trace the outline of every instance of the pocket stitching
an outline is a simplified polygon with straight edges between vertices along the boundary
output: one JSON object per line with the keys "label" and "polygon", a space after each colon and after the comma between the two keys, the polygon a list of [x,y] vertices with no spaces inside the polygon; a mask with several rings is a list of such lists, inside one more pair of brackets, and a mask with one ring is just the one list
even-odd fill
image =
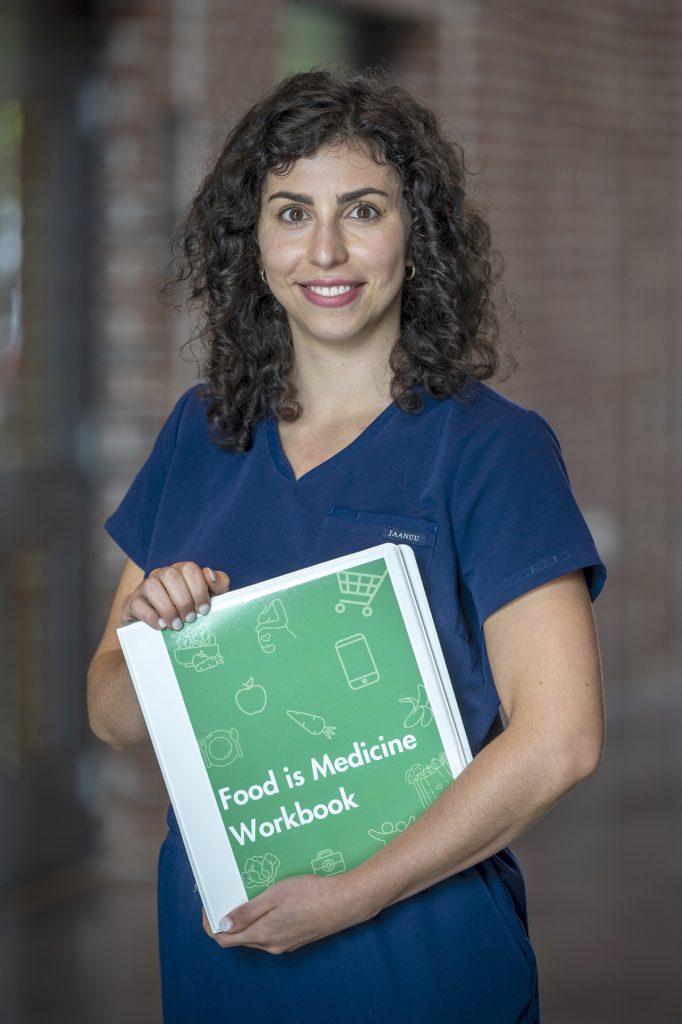
{"label": "pocket stitching", "polygon": [[350,528],[357,527],[393,527],[398,529],[419,531],[425,535],[425,543],[418,546],[433,549],[435,544],[438,530],[438,523],[422,518],[405,516],[398,513],[376,513],[358,510],[337,506],[333,506],[326,515],[326,521],[344,525]]}

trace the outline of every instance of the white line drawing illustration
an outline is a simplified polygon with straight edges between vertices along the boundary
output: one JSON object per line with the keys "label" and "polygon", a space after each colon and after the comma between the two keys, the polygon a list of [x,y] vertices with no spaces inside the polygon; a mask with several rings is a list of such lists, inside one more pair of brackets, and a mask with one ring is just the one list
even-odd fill
{"label": "white line drawing illustration", "polygon": [[399,703],[409,703],[413,706],[403,722],[403,727],[409,729],[418,725],[424,727],[430,725],[433,719],[433,713],[430,706],[424,685],[419,683],[417,689],[417,698],[408,697],[400,698]]}
{"label": "white line drawing illustration", "polygon": [[265,688],[261,685],[256,683],[252,675],[235,694],[235,701],[240,711],[249,716],[261,713],[264,711],[267,704],[267,694]]}
{"label": "white line drawing illustration", "polygon": [[253,856],[247,859],[241,872],[241,877],[246,888],[264,885],[269,886],[274,883],[281,864],[279,858],[272,854],[267,854],[260,856]]}
{"label": "white line drawing illustration", "polygon": [[332,738],[336,730],[336,726],[329,726],[321,716],[305,712],[291,710],[287,710],[286,714],[293,721],[310,734],[315,736],[324,734],[328,739]]}
{"label": "white line drawing illustration", "polygon": [[272,640],[272,632],[276,630],[286,630],[292,637],[296,638],[296,634],[289,628],[287,614],[282,602],[279,598],[275,598],[263,608],[258,617],[256,631],[259,645],[264,653],[272,653],[277,649]]}
{"label": "white line drawing illustration", "polygon": [[371,604],[388,572],[387,568],[383,574],[366,573],[348,570],[337,573],[337,579],[340,592],[342,596],[335,606],[336,613],[344,613],[347,605],[361,605],[363,616],[370,616],[374,613]]}
{"label": "white line drawing illustration", "polygon": [[173,656],[177,664],[187,668],[191,668],[198,672],[202,672],[223,664],[223,658],[215,636],[208,626],[200,626],[193,629],[188,629],[177,635],[171,636],[174,643]]}
{"label": "white line drawing illustration", "polygon": [[311,868],[315,874],[328,876],[340,873],[346,870],[345,862],[342,853],[328,849],[319,851],[311,861]]}
{"label": "white line drawing illustration", "polygon": [[228,765],[238,758],[243,758],[243,753],[239,741],[237,729],[231,728],[227,730],[218,729],[213,731],[199,741],[202,756],[207,767],[223,767]]}
{"label": "white line drawing illustration", "polygon": [[355,634],[339,640],[334,645],[347,682],[351,689],[356,690],[377,682],[381,678],[367,639],[364,634]]}
{"label": "white line drawing illustration", "polygon": [[444,752],[433,758],[424,766],[418,763],[410,766],[405,775],[406,782],[415,786],[423,807],[428,807],[452,781],[453,777]]}
{"label": "white line drawing illustration", "polygon": [[411,824],[415,821],[415,817],[411,816],[407,821],[399,820],[394,823],[385,821],[378,830],[372,829],[368,829],[368,835],[372,838],[386,845],[393,837],[406,829]]}

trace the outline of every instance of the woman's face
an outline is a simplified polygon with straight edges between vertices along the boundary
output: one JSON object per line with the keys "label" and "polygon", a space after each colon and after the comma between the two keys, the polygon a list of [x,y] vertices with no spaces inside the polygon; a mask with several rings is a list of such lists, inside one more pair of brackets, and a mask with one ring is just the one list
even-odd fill
{"label": "woman's face", "polygon": [[269,174],[264,186],[258,229],[258,243],[268,286],[288,315],[294,344],[383,345],[389,350],[399,334],[401,301],[410,224],[396,172],[389,165],[380,165],[361,150],[341,145],[320,149],[314,157],[299,159],[285,176]]}

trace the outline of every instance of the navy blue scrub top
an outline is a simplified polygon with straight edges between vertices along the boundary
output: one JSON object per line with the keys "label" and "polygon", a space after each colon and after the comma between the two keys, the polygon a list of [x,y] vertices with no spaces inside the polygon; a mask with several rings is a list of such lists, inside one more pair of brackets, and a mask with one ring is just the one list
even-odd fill
{"label": "navy blue scrub top", "polygon": [[[232,590],[389,540],[413,546],[472,749],[475,754],[496,728],[499,701],[486,653],[482,624],[498,608],[530,590],[571,571],[583,568],[592,600],[600,593],[607,574],[573,495],[558,441],[545,419],[472,380],[457,399],[438,400],[416,387],[424,406],[414,414],[390,404],[350,445],[296,480],[281,445],[276,422],[272,416],[256,425],[251,450],[238,454],[219,449],[210,435],[199,384],[189,389],[176,403],[149,456],[105,529],[144,572],[185,559],[229,573]],[[161,858],[160,919],[165,1021],[220,1020],[242,1007],[246,1020],[295,1021],[315,1013],[328,1024],[341,1020],[410,1019],[409,1012],[429,1021],[536,1021],[534,959],[527,940],[522,880],[508,851],[381,912],[375,919],[281,957],[246,948],[222,950],[201,932],[200,908],[172,812],[169,838]],[[320,971],[345,979],[329,998],[328,984],[320,991]],[[288,1016],[284,1007],[293,985],[297,993]],[[474,928],[481,928],[483,947],[471,939]],[[259,986],[258,1012],[254,1010],[253,984]],[[491,899],[497,910],[490,921],[486,916]]]}

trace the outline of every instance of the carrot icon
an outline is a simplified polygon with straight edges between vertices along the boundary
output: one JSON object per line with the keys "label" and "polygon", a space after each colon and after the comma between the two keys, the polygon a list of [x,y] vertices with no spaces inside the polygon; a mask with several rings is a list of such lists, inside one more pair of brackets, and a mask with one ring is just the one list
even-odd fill
{"label": "carrot icon", "polygon": [[336,731],[336,726],[328,726],[322,716],[298,711],[288,710],[286,713],[292,720],[306,731],[312,735],[319,735],[323,734],[330,740]]}

